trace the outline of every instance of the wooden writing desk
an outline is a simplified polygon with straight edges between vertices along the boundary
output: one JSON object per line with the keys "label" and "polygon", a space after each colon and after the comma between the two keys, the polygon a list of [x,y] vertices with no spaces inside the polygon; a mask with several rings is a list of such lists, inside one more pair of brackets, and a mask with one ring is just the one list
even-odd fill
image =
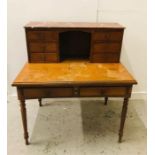
{"label": "wooden writing desk", "polygon": [[121,119],[119,133],[119,142],[121,142],[123,134],[123,130],[126,116],[128,103],[128,99],[130,98],[133,84],[138,83],[134,79],[128,72],[121,63],[90,63],[86,61],[65,61],[67,62],[55,63],[27,63],[19,74],[15,80],[12,85],[17,87],[18,97],[20,101],[22,119],[24,131],[25,144],[29,144],[28,137],[27,120],[25,102],[26,99],[38,99],[41,107],[41,98],[65,97],[105,97],[105,104],[107,104],[108,97],[123,97],[124,99],[121,116]]}
{"label": "wooden writing desk", "polygon": [[[131,95],[132,87],[136,82],[124,67],[120,63],[120,58],[123,36],[125,27],[117,23],[100,23],[74,22],[29,22],[25,27],[28,62],[24,67],[13,83],[12,85],[17,87],[18,97],[20,101],[22,118],[24,130],[24,136],[26,144],[28,144],[27,118],[26,115],[25,99],[38,99],[41,107],[41,98],[64,97],[105,97],[105,103],[106,105],[109,97],[123,97],[124,99],[122,110],[121,120],[119,134],[119,142],[121,142],[123,134],[123,129],[127,111],[128,99]],[[86,61],[80,61],[80,59],[88,60]],[[71,59],[74,61],[67,61]]]}

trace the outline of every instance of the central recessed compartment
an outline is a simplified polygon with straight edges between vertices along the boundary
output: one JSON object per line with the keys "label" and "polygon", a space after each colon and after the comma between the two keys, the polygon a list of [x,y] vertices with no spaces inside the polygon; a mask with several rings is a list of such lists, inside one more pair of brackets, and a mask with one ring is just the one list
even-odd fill
{"label": "central recessed compartment", "polygon": [[91,34],[90,32],[78,31],[67,31],[59,33],[59,44],[60,56],[60,60],[62,61],[68,59],[89,59],[90,56]]}

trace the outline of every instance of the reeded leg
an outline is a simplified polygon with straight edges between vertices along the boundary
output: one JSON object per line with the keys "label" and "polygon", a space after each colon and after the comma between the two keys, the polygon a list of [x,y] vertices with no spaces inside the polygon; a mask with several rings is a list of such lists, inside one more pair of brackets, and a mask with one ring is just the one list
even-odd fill
{"label": "reeded leg", "polygon": [[28,145],[29,144],[28,139],[29,135],[28,137],[27,124],[27,116],[26,111],[25,100],[20,100],[20,104],[21,110],[22,120],[24,132],[25,144]]}
{"label": "reeded leg", "polygon": [[42,99],[40,99],[42,98],[38,99],[39,103],[40,108],[42,105]]}
{"label": "reeded leg", "polygon": [[108,99],[108,97],[105,97],[105,101],[104,105],[107,105]]}
{"label": "reeded leg", "polygon": [[126,118],[127,111],[128,105],[128,98],[124,98],[123,107],[122,108],[121,119],[119,133],[119,138],[118,142],[122,143],[120,142],[122,142],[123,132],[125,122]]}

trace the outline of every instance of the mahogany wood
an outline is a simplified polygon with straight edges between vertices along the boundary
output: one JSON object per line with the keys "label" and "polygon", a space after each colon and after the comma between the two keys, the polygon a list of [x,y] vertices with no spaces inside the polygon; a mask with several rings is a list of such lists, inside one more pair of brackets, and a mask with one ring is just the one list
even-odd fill
{"label": "mahogany wood", "polygon": [[137,83],[134,78],[130,75],[123,65],[118,63],[116,64],[110,63],[106,64],[98,63],[91,63],[80,61],[74,62],[76,61],[67,61],[62,63],[45,64],[37,63],[33,64],[33,63],[26,64],[20,73],[15,80],[12,85],[17,87],[18,91],[18,97],[20,101],[21,105],[21,111],[23,124],[24,132],[25,143],[28,144],[28,135],[27,124],[25,103],[25,99],[38,99],[40,107],[42,106],[41,102],[42,98],[65,97],[105,97],[105,104],[106,106],[109,97],[124,97],[125,99],[123,105],[121,118],[121,122],[119,134],[119,142],[121,142],[123,131],[124,124],[127,110],[127,103],[128,99],[131,95],[132,86]]}
{"label": "mahogany wood", "polygon": [[65,61],[67,62],[59,63],[26,63],[25,65],[13,83],[14,86],[32,86],[36,85],[43,86],[67,86],[71,85],[71,86],[75,85],[86,86],[106,86],[104,85],[111,86],[109,85],[114,86],[129,85],[136,84],[136,81],[127,70],[121,63],[90,63],[86,61]]}
{"label": "mahogany wood", "polygon": [[39,103],[40,108],[42,105],[42,99],[40,98],[38,99]]}
{"label": "mahogany wood", "polygon": [[128,98],[124,98],[123,107],[122,108],[121,119],[119,133],[119,140],[117,141],[122,142],[123,131],[126,117],[128,105]]}
{"label": "mahogany wood", "polygon": [[25,144],[28,145],[29,143],[28,138],[29,138],[27,126],[27,114],[26,110],[25,99],[23,95],[23,90],[19,88],[17,88],[18,95],[19,101],[20,99],[20,104],[21,112],[22,120],[24,132]]}
{"label": "mahogany wood", "polygon": [[78,59],[80,58],[87,59],[91,62],[100,62],[104,63],[119,62],[122,42],[123,37],[124,27],[116,23],[68,23],[61,23],[62,25],[58,25],[59,23],[49,22],[45,23],[35,22],[31,22],[25,26],[28,54],[28,58],[29,62],[33,63],[58,62],[62,61],[66,59]]}
{"label": "mahogany wood", "polygon": [[108,99],[108,97],[105,97],[105,103],[103,104],[107,105]]}
{"label": "mahogany wood", "polygon": [[[14,81],[12,85],[13,86],[17,87],[18,98],[20,102],[22,120],[24,132],[25,144],[28,145],[29,143],[28,139],[27,118],[25,100],[28,99],[38,99],[40,107],[42,104],[42,98],[65,97],[105,97],[105,105],[107,105],[108,97],[123,97],[124,99],[122,109],[119,133],[119,142],[122,142],[123,130],[127,111],[128,101],[131,95],[133,85],[138,83],[135,80],[121,63],[119,63],[124,29],[124,27],[116,23],[79,23],[81,22],[74,23],[52,22],[31,22],[25,26],[26,38],[29,63],[25,64],[25,65]],[[80,60],[80,58],[88,59],[86,61]],[[71,57],[73,60],[69,60]],[[56,63],[62,61],[64,62]]]}

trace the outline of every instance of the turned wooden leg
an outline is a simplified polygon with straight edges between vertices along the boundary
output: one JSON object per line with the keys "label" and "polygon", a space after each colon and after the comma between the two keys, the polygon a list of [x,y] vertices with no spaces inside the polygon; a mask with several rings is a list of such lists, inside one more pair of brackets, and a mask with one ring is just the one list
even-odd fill
{"label": "turned wooden leg", "polygon": [[38,99],[39,103],[40,108],[42,105],[42,99],[40,99],[42,98]]}
{"label": "turned wooden leg", "polygon": [[128,98],[124,98],[124,100],[122,108],[121,119],[119,133],[119,138],[118,142],[122,143],[120,142],[122,142],[123,132],[125,122],[126,118],[127,111],[128,105]]}
{"label": "turned wooden leg", "polygon": [[27,116],[26,111],[25,100],[23,99],[24,100],[20,100],[21,113],[23,126],[24,132],[25,144],[28,145],[29,144],[28,139],[29,135],[28,137],[27,124]]}
{"label": "turned wooden leg", "polygon": [[105,100],[104,105],[107,105],[108,99],[108,97],[105,97]]}

